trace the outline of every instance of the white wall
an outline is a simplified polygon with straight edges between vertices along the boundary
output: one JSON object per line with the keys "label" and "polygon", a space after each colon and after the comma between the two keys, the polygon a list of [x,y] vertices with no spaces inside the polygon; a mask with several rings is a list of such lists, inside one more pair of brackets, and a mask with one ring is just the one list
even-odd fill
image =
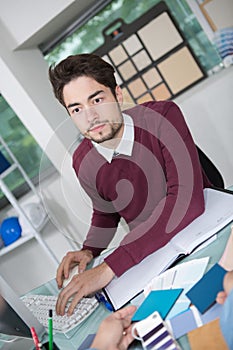
{"label": "white wall", "polygon": [[9,0],[5,1],[0,1],[0,15],[2,22],[8,29],[10,34],[14,39],[16,48],[18,47],[35,35],[55,17],[61,13],[71,4],[75,2],[74,0],[53,0],[47,1],[43,0],[39,1],[31,0]]}
{"label": "white wall", "polygon": [[233,93],[233,66],[225,69],[192,88],[187,92],[183,94],[175,100],[184,113],[187,122],[193,135],[195,141],[214,163],[222,173],[226,187],[233,185],[233,104],[232,91]]}
{"label": "white wall", "polygon": [[[89,200],[80,189],[71,167],[71,150],[79,133],[67,118],[66,112],[53,97],[52,91],[47,77],[48,67],[37,45],[48,35],[52,35],[61,25],[77,16],[77,10],[86,6],[95,0],[81,0],[77,1],[63,0],[38,1],[34,0],[0,1],[0,91],[51,160],[61,175],[41,188],[45,204],[56,227],[51,227],[43,234],[60,259],[70,247],[64,236],[80,244],[87,231],[91,210]],[[195,140],[199,145],[217,165],[223,174],[226,185],[233,185],[233,173],[232,140],[233,120],[232,116],[233,104],[232,94],[233,88],[233,66],[220,72],[197,85],[175,100],[183,111]],[[55,269],[34,242],[30,242],[8,255],[1,258],[0,272],[11,281],[19,293],[23,293],[36,285],[53,277],[55,273]],[[26,270],[26,281],[22,281],[21,271]],[[122,234],[122,229],[113,244],[118,241]],[[29,260],[35,262],[28,265]]]}

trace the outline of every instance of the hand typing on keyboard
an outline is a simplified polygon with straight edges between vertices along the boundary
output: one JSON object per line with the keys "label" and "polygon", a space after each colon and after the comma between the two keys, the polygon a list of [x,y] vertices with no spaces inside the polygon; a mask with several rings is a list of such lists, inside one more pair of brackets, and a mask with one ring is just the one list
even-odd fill
{"label": "hand typing on keyboard", "polygon": [[74,276],[78,274],[79,272],[78,266],[76,266],[70,271],[69,276],[68,278],[63,280],[63,282],[62,287],[64,288],[69,284],[73,277]]}
{"label": "hand typing on keyboard", "polygon": [[[113,278],[114,274],[110,267],[104,262],[98,266],[85,271],[87,265],[93,258],[92,253],[88,250],[83,250],[81,251],[69,252],[63,259],[57,270],[57,283],[59,288],[61,288],[64,279],[68,278],[70,269],[75,265],[79,264],[79,274],[74,275],[69,283],[59,294],[56,305],[56,314],[63,316],[67,312],[68,315],[71,315],[74,311],[75,307],[82,298],[87,296],[99,290],[107,285]],[[70,301],[71,297],[73,299]]]}
{"label": "hand typing on keyboard", "polygon": [[64,258],[62,260],[57,270],[56,280],[59,288],[62,288],[64,280],[69,278],[70,273],[73,268],[78,266],[78,273],[82,273],[86,269],[87,265],[88,264],[93,260],[93,256],[90,250],[84,250],[82,251],[68,252]]}

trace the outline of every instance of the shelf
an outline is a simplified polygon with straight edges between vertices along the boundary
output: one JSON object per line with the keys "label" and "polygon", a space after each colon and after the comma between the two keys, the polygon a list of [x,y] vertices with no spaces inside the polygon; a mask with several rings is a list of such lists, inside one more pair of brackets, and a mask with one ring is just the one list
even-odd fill
{"label": "shelf", "polygon": [[8,246],[0,249],[0,257],[10,252],[34,237],[37,241],[57,266],[59,262],[52,249],[48,246],[46,242],[41,236],[40,232],[48,221],[48,217],[46,214],[39,226],[36,228],[30,215],[25,212],[25,210],[18,201],[15,196],[11,191],[6,182],[4,182],[4,178],[9,174],[16,169],[20,172],[25,181],[31,189],[34,194],[38,199],[38,203],[42,205],[42,201],[40,196],[31,180],[26,173],[10,149],[0,135],[0,143],[7,153],[8,153],[9,157],[13,163],[0,174],[0,188],[3,193],[6,197],[10,203],[22,218],[29,229],[29,233],[22,236],[16,241]]}
{"label": "shelf", "polygon": [[16,166],[18,165],[14,164],[12,165],[3,172],[0,174],[0,178],[2,179],[12,172],[14,170],[18,167]]}
{"label": "shelf", "polygon": [[0,256],[2,256],[10,252],[21,245],[34,238],[34,235],[32,234],[28,234],[24,236],[22,236],[13,243],[7,246],[0,249]]}

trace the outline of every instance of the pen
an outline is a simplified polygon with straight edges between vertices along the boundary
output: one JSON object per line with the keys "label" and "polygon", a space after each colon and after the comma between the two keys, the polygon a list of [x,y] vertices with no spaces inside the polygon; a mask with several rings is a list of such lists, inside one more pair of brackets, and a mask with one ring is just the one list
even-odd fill
{"label": "pen", "polygon": [[31,327],[30,329],[32,336],[36,349],[36,350],[40,350],[41,348],[41,344],[38,337],[34,327]]}
{"label": "pen", "polygon": [[50,308],[49,312],[48,323],[48,327],[49,343],[49,350],[53,350],[53,317],[52,319],[53,315],[53,312]]}
{"label": "pen", "polygon": [[95,297],[99,303],[103,303],[108,310],[110,311],[114,311],[114,310],[112,306],[104,296],[104,295],[98,292],[96,292],[95,295]]}

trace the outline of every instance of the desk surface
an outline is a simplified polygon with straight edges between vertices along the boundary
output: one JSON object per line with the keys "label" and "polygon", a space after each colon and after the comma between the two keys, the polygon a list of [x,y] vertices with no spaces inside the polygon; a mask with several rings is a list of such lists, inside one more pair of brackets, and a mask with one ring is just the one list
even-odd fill
{"label": "desk surface", "polygon": [[[63,334],[54,334],[54,340],[61,350],[77,350],[84,340],[88,335],[96,332],[100,323],[110,312],[101,304],[93,313],[92,315],[74,330],[70,332],[67,336]],[[218,262],[221,256],[224,249],[229,236],[231,230],[229,225],[218,233],[217,239],[202,249],[197,251],[183,259],[180,263],[203,257],[210,257],[208,267],[208,269]],[[58,292],[55,281],[54,280],[49,282],[38,288],[34,289],[31,293],[43,294],[48,295],[56,295]],[[22,342],[18,340],[16,345],[11,344],[5,345],[1,347],[2,343],[0,340],[0,348],[5,350],[9,349],[26,350],[32,349],[32,342],[29,340],[22,340]],[[179,339],[179,341],[182,349],[186,350],[190,350],[186,335]],[[143,349],[138,342],[135,342],[129,349]]]}

